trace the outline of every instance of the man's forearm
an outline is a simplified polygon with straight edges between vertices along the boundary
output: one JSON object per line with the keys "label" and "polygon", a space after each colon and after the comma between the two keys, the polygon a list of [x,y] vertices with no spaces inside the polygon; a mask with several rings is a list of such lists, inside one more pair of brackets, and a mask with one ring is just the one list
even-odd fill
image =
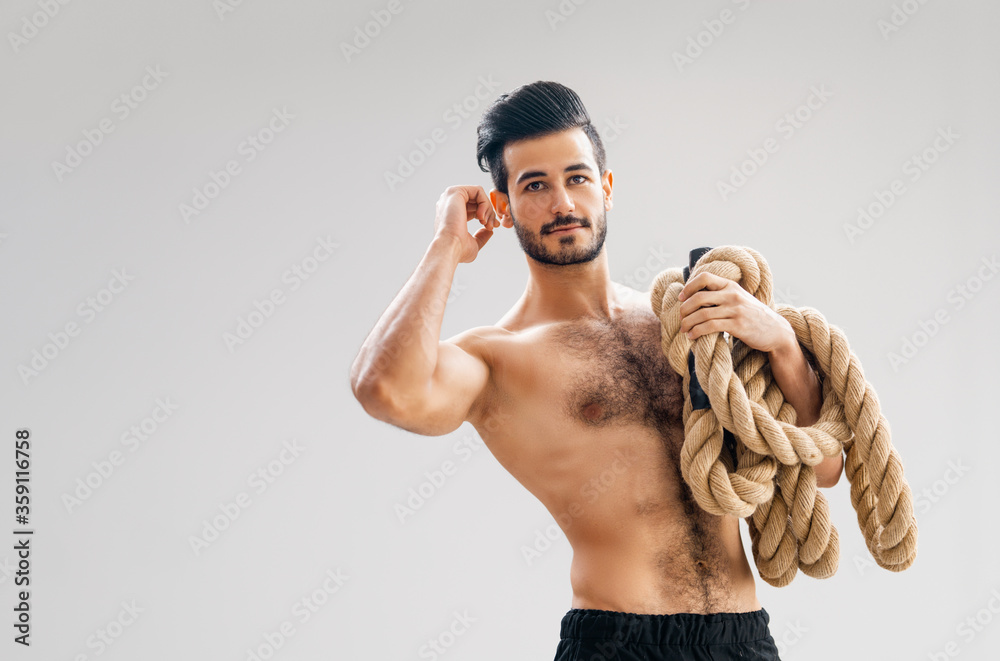
{"label": "man's forearm", "polygon": [[459,261],[460,248],[457,240],[440,237],[435,237],[412,275],[380,318],[363,344],[351,369],[351,383],[356,395],[377,384],[380,388],[405,390],[409,388],[419,388],[430,379],[437,365],[437,353],[445,307]]}
{"label": "man's forearm", "polygon": [[[800,427],[810,426],[818,421],[822,405],[822,388],[818,377],[807,360],[793,332],[789,329],[790,339],[778,349],[768,353],[770,367],[773,376],[786,400],[796,411],[796,425]],[[830,487],[836,484],[843,468],[843,458],[841,453],[836,456],[827,457],[815,467],[818,485],[822,487]]]}
{"label": "man's forearm", "polygon": [[819,380],[802,351],[793,331],[789,329],[789,339],[779,348],[768,353],[769,362],[772,374],[786,400],[796,411],[796,425],[802,427],[811,425],[818,421],[822,404],[822,392]]}

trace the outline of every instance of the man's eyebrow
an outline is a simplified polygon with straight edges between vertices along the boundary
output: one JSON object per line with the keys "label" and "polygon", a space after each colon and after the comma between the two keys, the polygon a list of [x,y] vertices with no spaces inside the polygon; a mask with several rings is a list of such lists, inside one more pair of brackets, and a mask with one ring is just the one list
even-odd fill
{"label": "man's eyebrow", "polygon": [[[530,171],[521,174],[516,181],[514,185],[518,185],[522,182],[530,178],[547,176],[547,173],[540,171]],[[568,166],[564,169],[564,172],[568,172],[581,170],[585,170],[592,173],[593,171],[591,167],[585,163],[581,162]]]}

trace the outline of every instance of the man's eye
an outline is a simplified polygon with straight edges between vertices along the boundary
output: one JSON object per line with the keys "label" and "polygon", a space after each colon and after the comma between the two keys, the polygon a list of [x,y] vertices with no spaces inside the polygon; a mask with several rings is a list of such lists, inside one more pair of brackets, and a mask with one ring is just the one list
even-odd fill
{"label": "man's eye", "polygon": [[571,179],[578,179],[583,180],[577,183],[582,183],[586,181],[586,177],[583,175],[574,175]]}
{"label": "man's eye", "polygon": [[541,185],[541,182],[537,181],[536,182],[532,182],[525,186],[525,190],[535,191],[540,190],[537,188],[532,188],[532,187],[537,185]]}

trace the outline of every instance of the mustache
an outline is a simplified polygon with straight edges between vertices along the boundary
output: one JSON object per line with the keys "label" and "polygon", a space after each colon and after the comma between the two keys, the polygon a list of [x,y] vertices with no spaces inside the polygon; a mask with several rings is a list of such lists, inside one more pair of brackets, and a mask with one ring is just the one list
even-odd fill
{"label": "mustache", "polygon": [[580,218],[573,216],[565,216],[555,221],[544,229],[543,233],[549,233],[561,227],[573,225],[579,225],[582,227],[590,227],[590,223],[584,218]]}

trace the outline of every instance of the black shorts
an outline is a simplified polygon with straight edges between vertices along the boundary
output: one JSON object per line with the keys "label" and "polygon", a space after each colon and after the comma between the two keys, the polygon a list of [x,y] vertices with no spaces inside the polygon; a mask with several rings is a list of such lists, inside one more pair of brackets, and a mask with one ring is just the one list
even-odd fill
{"label": "black shorts", "polygon": [[666,614],[639,614],[600,610],[573,608],[561,620],[561,638],[554,661],[723,661],[733,659],[748,661],[780,660],[776,646],[768,627],[769,615],[763,608],[754,612],[697,614],[688,613]]}

